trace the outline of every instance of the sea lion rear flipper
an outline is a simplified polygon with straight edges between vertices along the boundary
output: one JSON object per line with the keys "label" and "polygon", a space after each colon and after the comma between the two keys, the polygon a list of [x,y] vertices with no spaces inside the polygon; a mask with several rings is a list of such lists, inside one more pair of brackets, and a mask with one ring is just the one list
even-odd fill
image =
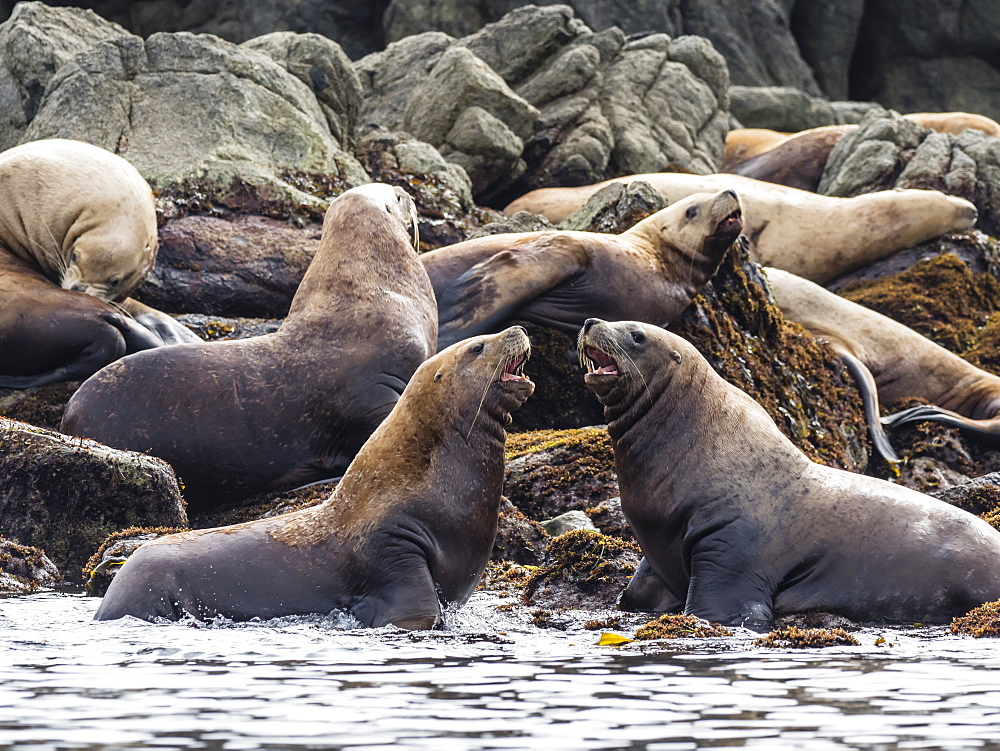
{"label": "sea lion rear flipper", "polygon": [[617,604],[618,609],[627,612],[671,612],[675,613],[683,611],[684,603],[670,592],[666,583],[652,568],[644,556],[626,588],[621,595]]}
{"label": "sea lion rear flipper", "polygon": [[125,310],[141,325],[159,337],[164,345],[188,343],[198,343],[202,341],[195,333],[169,315],[135,300],[131,298],[127,298],[119,304]]}
{"label": "sea lion rear flipper", "polygon": [[882,418],[882,423],[886,428],[894,429],[904,425],[927,421],[932,421],[971,432],[979,436],[996,439],[1000,438],[1000,419],[996,418],[983,420],[968,418],[941,407],[929,404],[912,407]]}
{"label": "sea lion rear flipper", "polygon": [[473,266],[443,289],[438,298],[439,321],[438,344],[439,350],[465,338],[490,331],[501,323],[512,318],[518,309],[572,276],[583,268],[585,263],[584,253],[580,247],[567,247],[555,241],[516,251],[503,250]]}
{"label": "sea lion rear flipper", "polygon": [[887,462],[892,464],[901,462],[891,444],[883,426],[887,424],[880,418],[877,390],[877,385],[873,375],[865,364],[853,355],[847,352],[843,348],[831,343],[831,347],[841,358],[857,386],[862,399],[866,421],[875,451]]}

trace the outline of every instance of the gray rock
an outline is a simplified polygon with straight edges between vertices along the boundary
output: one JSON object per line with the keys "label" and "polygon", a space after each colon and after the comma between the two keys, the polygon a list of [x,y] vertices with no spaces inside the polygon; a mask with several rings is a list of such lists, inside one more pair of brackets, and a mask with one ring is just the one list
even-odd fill
{"label": "gray rock", "polygon": [[838,123],[837,114],[829,102],[794,87],[742,86],[732,86],[729,91],[731,113],[745,128],[764,128],[792,132]]}
{"label": "gray rock", "polygon": [[599,190],[579,209],[564,220],[560,225],[560,229],[619,233],[626,230],[649,215],[666,207],[666,202],[658,192],[647,183],[639,181],[628,183],[613,183]]}
{"label": "gray rock", "polygon": [[275,32],[245,42],[242,47],[259,51],[268,55],[301,81],[312,89],[324,113],[332,135],[339,145],[346,150],[353,148],[355,127],[362,94],[361,84],[352,67],[350,60],[339,45],[329,39],[318,34],[298,34],[291,32]]}
{"label": "gray rock", "polygon": [[161,33],[144,40],[129,35],[98,43],[64,64],[50,82],[40,109],[24,135],[24,140],[63,136],[88,141],[128,158],[157,190],[196,182],[205,193],[225,195],[242,185],[262,200],[285,201],[323,211],[325,202],[293,185],[292,175],[304,173],[336,178],[347,187],[369,181],[356,159],[342,150],[312,89],[267,55],[206,35]]}
{"label": "gray rock", "polygon": [[1000,500],[1000,473],[996,472],[991,473],[970,479],[959,484],[937,490],[932,490],[929,494],[945,502],[963,509],[977,515],[988,513],[996,509]]}
{"label": "gray rock", "polygon": [[831,101],[830,104],[836,116],[836,122],[830,124],[853,124],[860,123],[863,118],[871,109],[877,108],[881,105],[871,102],[865,102],[845,100],[846,101]]}
{"label": "gray rock", "polygon": [[803,59],[809,65],[822,92],[830,99],[846,99],[849,95],[849,73],[856,45],[865,4],[864,0],[824,0],[820,2],[801,0],[793,3],[790,21],[791,30]]}
{"label": "gray rock", "polygon": [[474,239],[491,235],[543,231],[556,229],[556,227],[543,216],[525,211],[520,211],[509,217],[504,217],[485,225],[472,234],[468,239]]}
{"label": "gray rock", "polygon": [[583,511],[573,510],[547,520],[539,522],[548,535],[555,537],[568,532],[579,530],[599,531],[590,519]]}
{"label": "gray rock", "polygon": [[0,440],[4,449],[0,454],[0,533],[23,544],[43,548],[70,581],[79,581],[78,573],[89,555],[112,531],[136,525],[186,526],[187,520],[174,471],[165,462],[142,454],[115,450],[90,440],[74,438],[0,417]]}
{"label": "gray rock", "polygon": [[21,2],[15,6],[10,18],[0,25],[0,152],[17,145],[28,125],[34,117],[51,79],[61,67],[75,56],[98,42],[126,35],[125,29],[100,17],[92,11],[73,8],[51,8],[39,2]]}
{"label": "gray rock", "polygon": [[21,545],[11,540],[0,537],[0,593],[24,594],[34,592],[40,587],[50,587],[57,583],[61,578],[58,568],[40,549]]}

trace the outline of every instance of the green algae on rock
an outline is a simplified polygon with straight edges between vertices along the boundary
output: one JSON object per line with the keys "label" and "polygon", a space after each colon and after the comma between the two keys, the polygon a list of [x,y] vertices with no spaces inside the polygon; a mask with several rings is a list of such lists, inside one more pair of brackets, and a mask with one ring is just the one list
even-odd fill
{"label": "green algae on rock", "polygon": [[24,544],[43,548],[62,572],[79,571],[90,552],[113,531],[135,525],[185,526],[187,520],[176,477],[167,463],[146,455],[112,449],[91,440],[75,438],[0,417],[0,532]]}
{"label": "green algae on rock", "polygon": [[986,603],[970,610],[965,616],[954,618],[950,626],[951,633],[971,636],[976,638],[991,637],[1000,637],[1000,601]]}
{"label": "green algae on rock", "polygon": [[652,621],[648,622],[639,628],[633,637],[636,641],[662,639],[672,639],[688,637],[703,638],[729,636],[733,634],[731,630],[720,625],[714,625],[695,616],[684,614],[665,614]]}
{"label": "green algae on rock", "polygon": [[837,646],[855,646],[860,643],[851,635],[839,628],[828,629],[818,628],[800,628],[792,626],[772,631],[764,637],[754,641],[755,646],[780,649],[799,648],[817,648]]}

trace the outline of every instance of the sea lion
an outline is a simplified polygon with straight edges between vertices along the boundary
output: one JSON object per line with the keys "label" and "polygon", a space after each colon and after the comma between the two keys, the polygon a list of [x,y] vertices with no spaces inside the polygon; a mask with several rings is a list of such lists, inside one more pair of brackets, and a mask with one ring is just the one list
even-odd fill
{"label": "sea lion", "polygon": [[187,613],[202,619],[220,616],[238,620],[346,610],[365,626],[393,625],[410,629],[432,628],[440,622],[443,604],[464,604],[475,589],[490,556],[496,534],[503,479],[503,451],[511,414],[532,394],[535,385],[520,373],[531,349],[523,328],[513,327],[501,333],[459,342],[420,365],[395,407],[362,448],[331,496],[319,506],[235,526],[185,532],[157,539],[138,548],[115,577],[95,617],[105,621],[126,616],[177,619]]}
{"label": "sea lion", "polygon": [[433,283],[439,306],[439,348],[465,337],[486,331],[510,319],[526,320],[575,334],[587,316],[598,314],[613,318],[635,318],[663,326],[677,318],[716,270],[743,227],[741,201],[731,189],[715,193],[694,195],[652,215],[620,235],[577,231],[548,231],[494,235],[462,242],[423,254],[421,259]]}
{"label": "sea lion", "polygon": [[437,310],[431,285],[412,245],[410,230],[416,222],[413,202],[404,191],[381,183],[352,188],[333,201],[325,216],[320,245],[292,301],[289,313],[276,333],[243,340],[202,343],[136,353],[110,365],[86,381],[68,402],[62,431],[157,456],[171,463],[185,484],[185,497],[193,508],[272,489],[286,488],[341,475],[364,442],[391,410],[416,367],[435,351]]}
{"label": "sea lion", "polygon": [[156,213],[151,189],[135,168],[124,159],[96,146],[72,140],[53,139],[30,142],[0,153],[0,383],[0,387],[26,388],[64,380],[82,379],[124,354],[165,344],[200,341],[194,333],[165,314],[127,298],[153,266],[157,246]]}
{"label": "sea lion", "polygon": [[815,193],[823,174],[829,156],[834,147],[845,134],[857,129],[856,124],[815,128],[781,138],[769,148],[755,155],[739,159],[730,156],[729,144],[731,135],[739,131],[731,131],[727,136],[727,147],[726,158],[719,172],[739,175]]}
{"label": "sea lion", "polygon": [[713,174],[656,173],[624,177],[582,187],[537,189],[512,202],[503,211],[509,215],[521,210],[542,214],[556,224],[584,204],[589,197],[609,183],[641,180],[650,184],[670,204],[693,193],[731,189],[739,193],[746,217],[743,232],[750,242],[750,251],[759,263],[783,269],[821,284],[902,249],[950,232],[967,229],[974,225],[978,214],[973,203],[936,191],[910,189],[874,192],[848,198],[824,196],[737,175]]}
{"label": "sea lion", "polygon": [[[802,325],[815,337],[826,341],[849,365],[861,392],[869,425],[875,433],[876,426],[897,427],[909,423],[930,420],[961,428],[978,435],[995,439],[1000,436],[1000,377],[984,371],[901,323],[842,297],[806,280],[777,269],[769,268],[764,270],[775,301],[786,317]],[[878,401],[889,404],[907,397],[921,398],[932,404],[914,407],[879,420]]]}
{"label": "sea lion", "polygon": [[[581,361],[591,364],[584,381],[603,404],[613,448],[623,510],[646,557],[635,590],[622,597],[629,606],[669,605],[710,621],[764,629],[779,615],[816,609],[836,613],[857,621],[942,622],[1000,596],[1000,532],[972,514],[905,487],[812,462],[783,435],[760,404],[716,374],[706,360],[688,342],[660,328],[636,322],[609,323],[590,318],[578,338]],[[654,585],[659,577],[665,594]]]}

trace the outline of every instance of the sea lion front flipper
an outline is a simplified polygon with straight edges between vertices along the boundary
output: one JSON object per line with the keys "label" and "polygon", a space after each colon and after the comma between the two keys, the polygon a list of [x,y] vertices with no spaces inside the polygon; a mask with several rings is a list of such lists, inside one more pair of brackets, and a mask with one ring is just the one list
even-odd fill
{"label": "sea lion front flipper", "polygon": [[859,359],[839,346],[831,343],[831,347],[841,358],[857,386],[862,399],[866,421],[875,450],[887,463],[894,464],[901,461],[895,452],[883,427],[886,423],[880,416],[876,381],[867,366]]}
{"label": "sea lion front flipper", "polygon": [[706,542],[700,552],[695,551],[691,560],[691,572],[684,612],[710,622],[762,630],[769,628],[774,619],[772,594],[761,590],[761,579],[753,574],[761,569],[741,556],[719,561],[719,540]]}
{"label": "sea lion front flipper", "polygon": [[677,613],[683,611],[684,603],[670,592],[666,583],[650,566],[647,559],[643,556],[637,569],[620,597],[617,605],[618,609],[627,612],[654,612]]}
{"label": "sea lion front flipper", "polygon": [[886,428],[894,429],[904,425],[927,421],[937,422],[952,427],[959,428],[985,438],[1000,439],[1000,419],[996,418],[980,420],[965,417],[954,412],[938,406],[929,404],[915,406],[882,418],[882,423]]}
{"label": "sea lion front flipper", "polygon": [[436,588],[426,564],[415,563],[400,574],[393,574],[390,580],[385,583],[379,591],[368,593],[350,607],[351,612],[364,626],[379,627],[391,624],[406,630],[426,630],[435,628],[442,623],[441,607]]}
{"label": "sea lion front flipper", "polygon": [[134,318],[136,322],[148,329],[159,337],[165,345],[188,343],[199,343],[203,341],[196,334],[171,316],[131,298],[127,298],[118,304]]}
{"label": "sea lion front flipper", "polygon": [[443,289],[438,296],[439,323],[438,342],[439,350],[468,337],[488,332],[513,316],[518,309],[583,269],[586,262],[585,252],[579,246],[556,241],[539,244],[533,246],[502,250],[473,266]]}

